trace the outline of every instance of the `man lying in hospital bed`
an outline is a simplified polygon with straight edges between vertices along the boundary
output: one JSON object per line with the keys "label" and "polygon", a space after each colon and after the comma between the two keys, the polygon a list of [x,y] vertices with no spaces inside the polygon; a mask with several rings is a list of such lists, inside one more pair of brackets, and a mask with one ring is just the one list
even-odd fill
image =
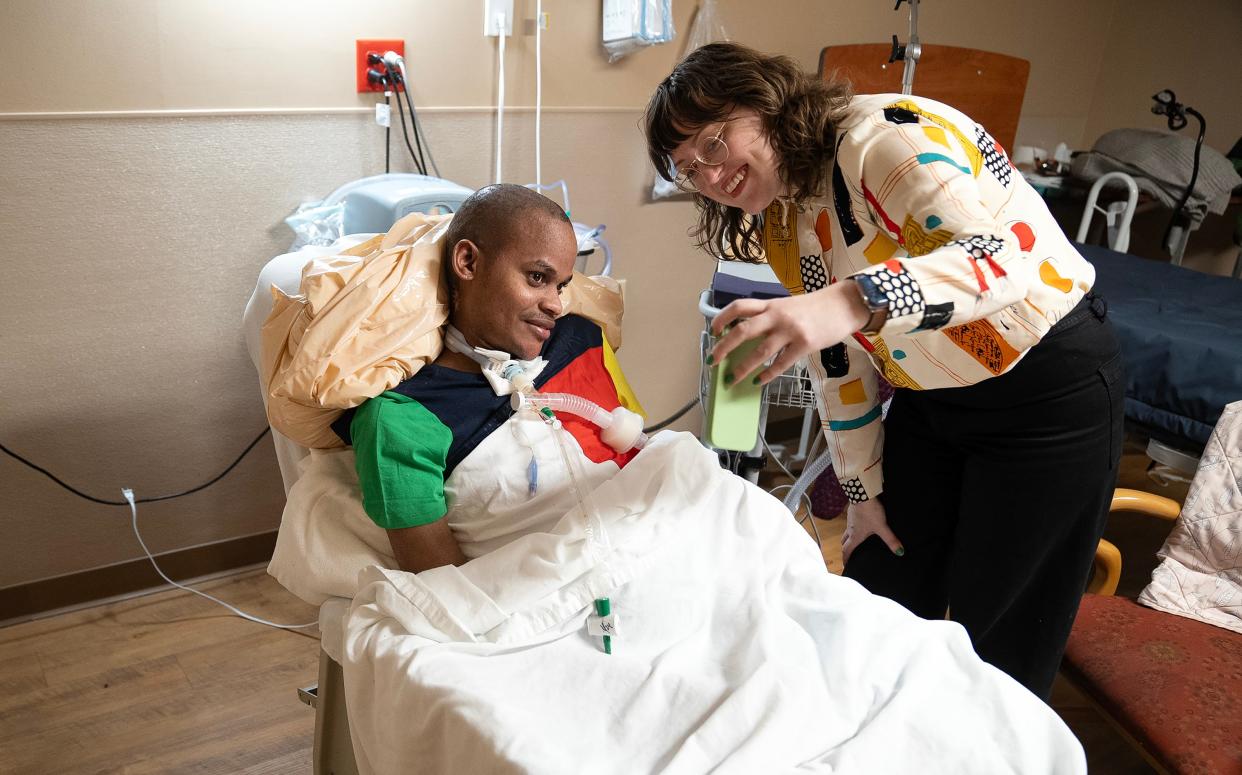
{"label": "man lying in hospital bed", "polygon": [[[334,423],[356,449],[312,455],[290,494],[271,572],[294,591],[318,603],[326,592],[354,598],[344,629],[343,669],[355,755],[361,772],[946,772],[1085,772],[1082,748],[1051,710],[1010,678],[978,659],[960,625],[925,621],[827,571],[817,547],[778,501],[726,470],[690,434],[665,432],[646,440],[616,407],[636,407],[598,323],[562,312],[558,288],[570,280],[576,249],[570,224],[548,200],[517,187],[488,187],[436,231],[453,287],[446,351],[432,363]],[[594,423],[563,410],[541,411],[550,393],[578,395],[600,406]],[[603,646],[596,602],[607,599],[612,613],[611,655]]]}

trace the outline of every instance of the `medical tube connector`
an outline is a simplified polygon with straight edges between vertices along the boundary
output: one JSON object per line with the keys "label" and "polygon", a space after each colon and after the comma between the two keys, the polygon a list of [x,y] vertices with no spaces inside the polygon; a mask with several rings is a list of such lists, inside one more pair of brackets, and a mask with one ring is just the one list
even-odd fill
{"label": "medical tube connector", "polygon": [[642,449],[649,440],[643,430],[644,419],[640,415],[622,407],[616,407],[609,416],[613,423],[608,427],[601,426],[601,439],[617,452],[624,452],[634,449]]}
{"label": "medical tube connector", "polygon": [[570,413],[588,420],[601,429],[601,439],[616,452],[623,453],[633,449],[643,449],[649,440],[643,430],[643,416],[622,407],[618,407],[609,412],[587,399],[571,394],[547,394],[516,392],[511,396],[511,406],[516,412],[529,403],[537,408]]}
{"label": "medical tube connector", "polygon": [[515,394],[527,392],[534,388],[534,380],[518,363],[511,363],[504,371],[502,375],[511,385]]}

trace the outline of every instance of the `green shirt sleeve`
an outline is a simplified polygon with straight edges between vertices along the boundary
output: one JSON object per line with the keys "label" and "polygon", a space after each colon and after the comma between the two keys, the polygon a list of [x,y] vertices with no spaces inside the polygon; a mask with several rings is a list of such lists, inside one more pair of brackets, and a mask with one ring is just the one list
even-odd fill
{"label": "green shirt sleeve", "polygon": [[444,476],[447,454],[452,441],[451,431],[433,414],[413,399],[390,390],[367,401],[359,407],[350,425],[365,511],[376,524],[387,529],[399,529],[431,523],[443,517],[447,510],[444,492]]}

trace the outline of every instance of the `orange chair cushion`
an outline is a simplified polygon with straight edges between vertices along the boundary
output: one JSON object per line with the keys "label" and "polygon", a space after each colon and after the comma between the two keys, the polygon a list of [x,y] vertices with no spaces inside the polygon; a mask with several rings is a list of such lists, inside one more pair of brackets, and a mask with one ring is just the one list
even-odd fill
{"label": "orange chair cushion", "polygon": [[1129,599],[1111,596],[1084,595],[1066,650],[1063,667],[1068,677],[1097,701],[1164,766],[1176,773],[1242,773],[1242,634],[1138,605]]}

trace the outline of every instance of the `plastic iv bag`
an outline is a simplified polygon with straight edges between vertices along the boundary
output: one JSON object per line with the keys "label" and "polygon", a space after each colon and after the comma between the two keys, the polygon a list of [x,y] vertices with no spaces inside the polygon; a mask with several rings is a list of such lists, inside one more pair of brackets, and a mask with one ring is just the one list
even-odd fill
{"label": "plastic iv bag", "polygon": [[603,42],[611,63],[632,52],[644,47],[673,40],[675,34],[672,21],[671,0],[603,0]]}
{"label": "plastic iv bag", "polygon": [[343,215],[345,207],[343,202],[327,205],[319,201],[301,204],[292,216],[286,217],[285,222],[294,232],[295,238],[288,252],[293,252],[306,245],[331,245],[343,235]]}
{"label": "plastic iv bag", "polygon": [[[720,17],[715,0],[703,0],[693,18],[686,39],[683,57],[700,47],[709,43],[728,40],[728,36]],[[659,175],[655,175],[651,196],[652,201],[683,194],[672,182],[666,180]]]}
{"label": "plastic iv bag", "polygon": [[729,40],[727,33],[721,21],[719,12],[717,8],[716,0],[703,0],[700,5],[692,21],[687,35],[683,57],[700,47],[716,41],[725,41]]}

